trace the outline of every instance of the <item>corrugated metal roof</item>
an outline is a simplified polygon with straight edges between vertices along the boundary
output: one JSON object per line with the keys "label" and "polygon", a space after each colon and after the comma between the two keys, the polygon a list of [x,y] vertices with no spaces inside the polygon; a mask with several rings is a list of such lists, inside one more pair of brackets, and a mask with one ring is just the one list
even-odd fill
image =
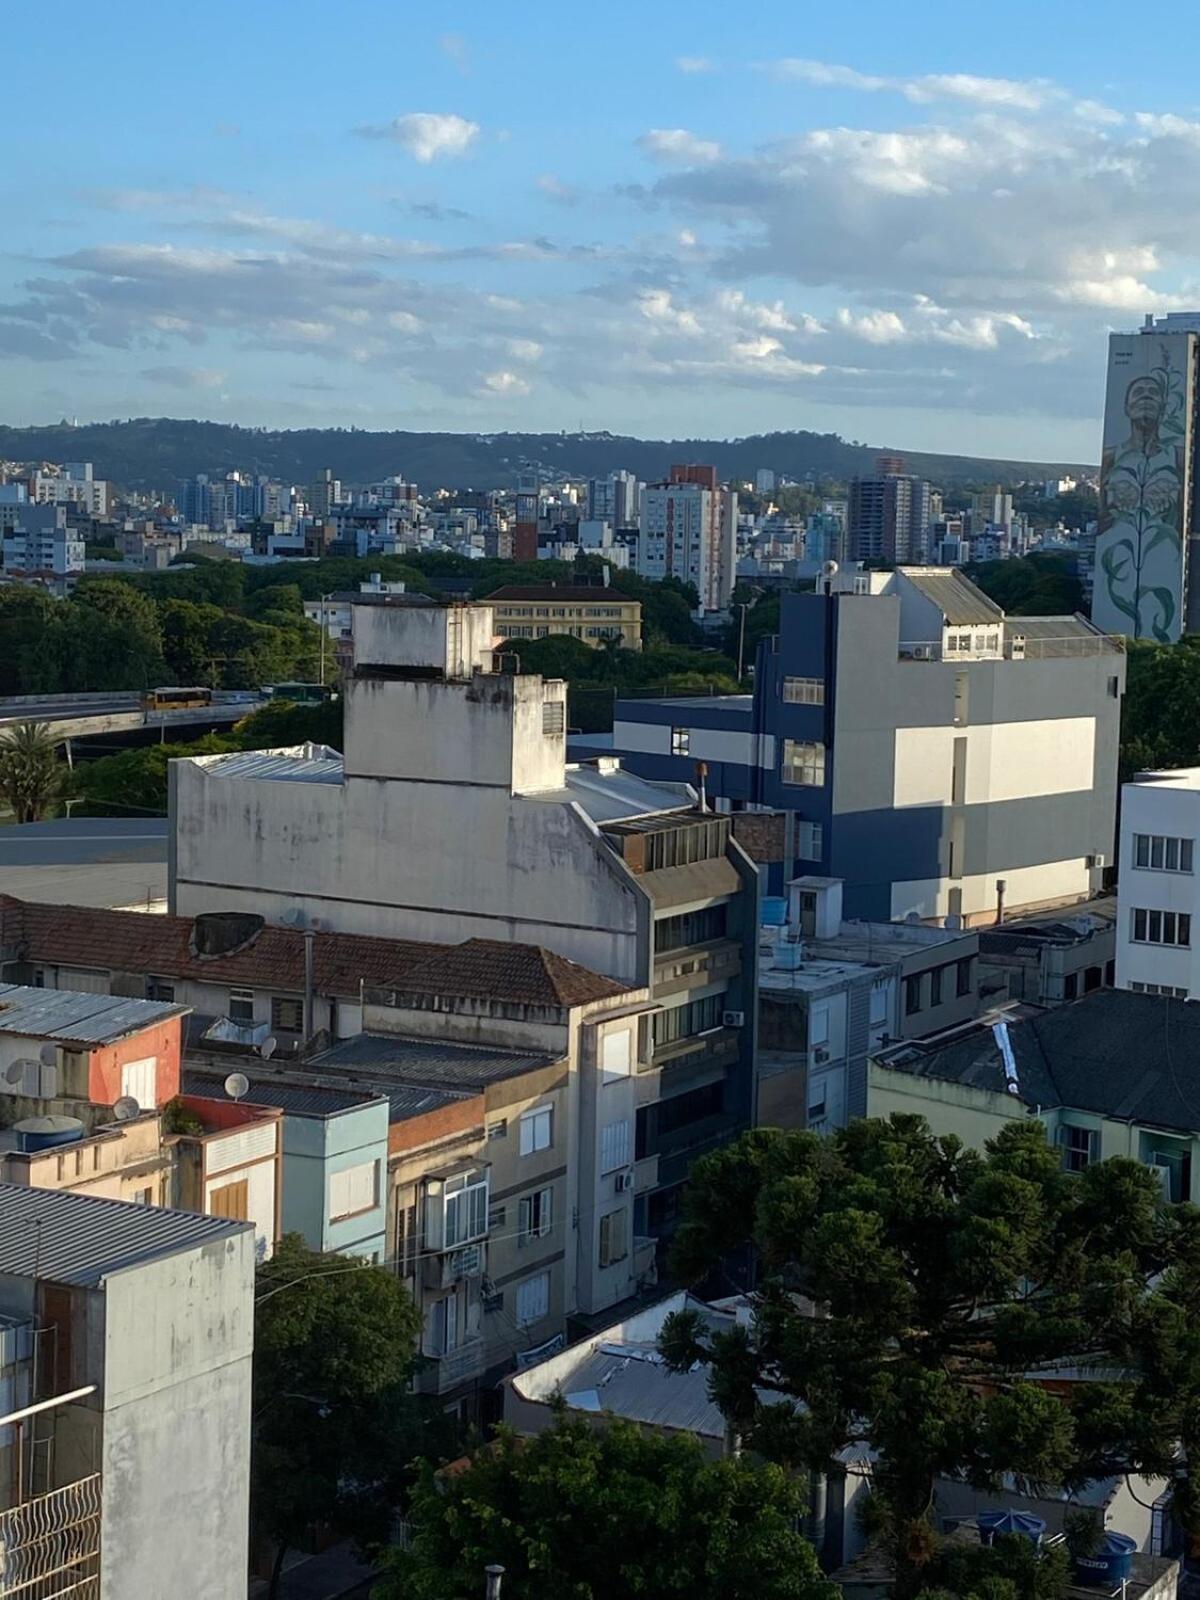
{"label": "corrugated metal roof", "polygon": [[0,985],[0,1034],[104,1045],[188,1012],[187,1007],[169,1003],[126,998],[119,996],[13,985]]}
{"label": "corrugated metal roof", "polygon": [[564,788],[528,796],[531,800],[562,803],[575,801],[590,818],[598,824],[651,813],[682,808],[694,803],[685,785],[653,782],[626,771],[602,772],[592,765],[567,766]]}
{"label": "corrugated metal roof", "polygon": [[903,567],[897,570],[915,587],[940,609],[948,624],[961,625],[999,621],[1004,615],[1002,609],[959,571],[953,568],[925,568]]}
{"label": "corrugated metal roof", "polygon": [[639,881],[650,893],[656,911],[664,911],[678,906],[736,895],[741,891],[742,882],[735,867],[728,859],[720,858],[656,870],[639,875]]}
{"label": "corrugated metal roof", "polygon": [[90,1289],[99,1285],[107,1274],[253,1231],[253,1225],[199,1214],[59,1191],[0,1183],[0,1273],[39,1278]]}
{"label": "corrugated metal roof", "polygon": [[487,1084],[552,1064],[558,1057],[541,1054],[517,1054],[452,1043],[408,1038],[403,1036],[362,1033],[309,1060],[314,1073],[341,1071],[385,1084],[390,1080],[436,1089],[480,1090]]}
{"label": "corrugated metal roof", "polygon": [[304,756],[282,751],[248,751],[215,758],[205,763],[208,771],[220,777],[249,778],[261,780],[340,784],[343,779],[343,763],[340,756]]}
{"label": "corrugated metal roof", "polygon": [[[250,1088],[242,1102],[281,1109],[285,1115],[328,1117],[375,1102],[384,1097],[367,1089],[353,1090],[338,1087],[277,1081],[252,1075]],[[197,1096],[222,1099],[226,1098],[223,1085],[227,1073],[189,1070],[183,1076],[184,1093]],[[230,1072],[246,1064],[231,1058]]]}

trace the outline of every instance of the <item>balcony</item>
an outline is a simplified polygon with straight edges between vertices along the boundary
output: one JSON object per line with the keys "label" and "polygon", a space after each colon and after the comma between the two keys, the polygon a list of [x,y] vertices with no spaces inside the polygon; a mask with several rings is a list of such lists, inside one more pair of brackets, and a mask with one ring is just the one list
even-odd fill
{"label": "balcony", "polygon": [[460,1281],[482,1278],[487,1266],[487,1239],[483,1238],[423,1257],[421,1267],[421,1283],[424,1290],[437,1292],[451,1289]]}
{"label": "balcony", "polygon": [[485,1367],[485,1346],[482,1336],[474,1336],[453,1351],[441,1356],[426,1356],[427,1366],[416,1375],[418,1392],[431,1395],[442,1395],[462,1384],[481,1376]]}
{"label": "balcony", "polygon": [[100,1574],[101,1477],[97,1473],[0,1512],[0,1593],[12,1600],[100,1600]]}

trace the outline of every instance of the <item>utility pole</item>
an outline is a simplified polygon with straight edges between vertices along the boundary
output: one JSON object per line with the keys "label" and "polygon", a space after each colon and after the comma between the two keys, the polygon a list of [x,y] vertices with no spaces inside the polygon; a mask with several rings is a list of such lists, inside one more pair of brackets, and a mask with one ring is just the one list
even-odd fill
{"label": "utility pole", "polygon": [[737,603],[741,613],[739,631],[737,672],[739,686],[743,676],[744,651],[747,602]]}
{"label": "utility pole", "polygon": [[327,603],[332,595],[324,593],[321,597],[320,626],[319,684],[322,688],[325,684],[325,652],[327,633]]}

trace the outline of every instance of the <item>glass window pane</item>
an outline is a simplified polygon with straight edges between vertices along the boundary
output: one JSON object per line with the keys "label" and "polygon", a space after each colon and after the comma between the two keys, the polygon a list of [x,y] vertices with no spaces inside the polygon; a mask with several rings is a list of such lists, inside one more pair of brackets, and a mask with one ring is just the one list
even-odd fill
{"label": "glass window pane", "polygon": [[1149,836],[1138,833],[1135,837],[1135,862],[1138,867],[1147,867],[1149,860]]}
{"label": "glass window pane", "polygon": [[1153,836],[1151,842],[1151,858],[1150,863],[1152,868],[1161,869],[1163,865],[1163,849],[1164,841],[1162,836]]}
{"label": "glass window pane", "polygon": [[1180,870],[1189,873],[1193,871],[1193,840],[1184,838],[1180,840]]}

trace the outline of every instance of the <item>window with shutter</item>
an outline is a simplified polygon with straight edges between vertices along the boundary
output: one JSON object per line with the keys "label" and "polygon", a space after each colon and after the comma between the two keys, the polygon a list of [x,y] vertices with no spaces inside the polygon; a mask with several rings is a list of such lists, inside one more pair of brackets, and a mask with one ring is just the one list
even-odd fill
{"label": "window with shutter", "polygon": [[248,1204],[248,1180],[242,1179],[226,1185],[219,1189],[210,1192],[209,1207],[209,1215],[230,1220],[249,1221]]}
{"label": "window with shutter", "polygon": [[548,1315],[550,1278],[549,1272],[542,1272],[517,1286],[515,1300],[515,1317],[519,1326],[527,1326]]}
{"label": "window with shutter", "polygon": [[630,1125],[627,1118],[607,1124],[602,1130],[601,1141],[601,1173],[604,1175],[628,1166],[630,1159]]}
{"label": "window with shutter", "polygon": [[371,1209],[378,1204],[378,1161],[373,1161],[354,1166],[332,1175],[329,1181],[330,1220],[339,1220]]}
{"label": "window with shutter", "polygon": [[599,1264],[602,1268],[615,1264],[627,1256],[628,1213],[624,1208],[601,1217],[600,1234]]}

